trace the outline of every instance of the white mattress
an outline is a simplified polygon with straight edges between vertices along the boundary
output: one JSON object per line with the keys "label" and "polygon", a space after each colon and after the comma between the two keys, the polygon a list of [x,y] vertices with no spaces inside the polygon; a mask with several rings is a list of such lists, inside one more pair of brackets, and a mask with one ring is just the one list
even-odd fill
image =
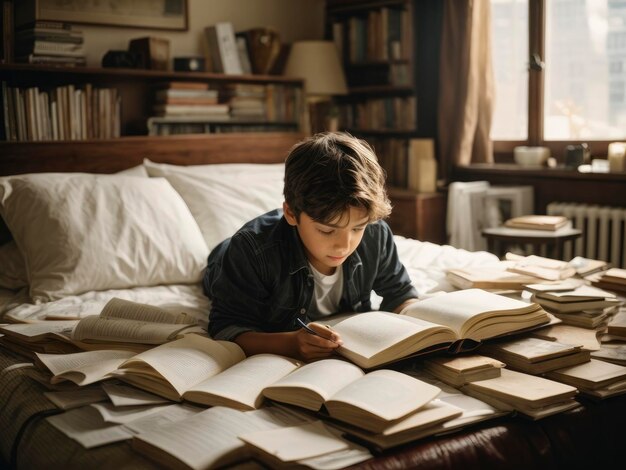
{"label": "white mattress", "polygon": [[[174,285],[150,287],[138,287],[131,289],[100,291],[93,291],[46,303],[31,304],[25,289],[17,293],[0,289],[0,319],[9,322],[26,322],[42,320],[50,317],[57,318],[81,318],[88,315],[99,314],[106,303],[114,296],[129,300],[178,310],[182,309],[198,318],[204,325],[207,321],[210,302],[204,295],[200,284],[192,285]],[[445,269],[462,268],[470,266],[482,266],[497,265],[498,259],[495,255],[485,252],[470,252],[452,247],[439,245],[396,236],[395,240],[398,248],[400,258],[407,268],[412,281],[421,296],[439,291],[450,291],[455,289],[445,280]],[[372,302],[375,309],[380,303],[380,298],[373,293]]]}

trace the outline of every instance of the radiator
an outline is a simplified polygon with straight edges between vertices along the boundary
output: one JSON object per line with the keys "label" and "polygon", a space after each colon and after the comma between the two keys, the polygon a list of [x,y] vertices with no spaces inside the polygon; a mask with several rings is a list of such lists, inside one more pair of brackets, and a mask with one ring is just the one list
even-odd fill
{"label": "radiator", "polygon": [[547,215],[562,215],[568,217],[572,222],[573,227],[582,230],[582,236],[576,240],[573,247],[568,243],[565,248],[565,259],[570,259],[575,256],[580,256],[609,262],[615,267],[626,268],[626,208],[591,205],[585,204],[552,202],[547,207]]}

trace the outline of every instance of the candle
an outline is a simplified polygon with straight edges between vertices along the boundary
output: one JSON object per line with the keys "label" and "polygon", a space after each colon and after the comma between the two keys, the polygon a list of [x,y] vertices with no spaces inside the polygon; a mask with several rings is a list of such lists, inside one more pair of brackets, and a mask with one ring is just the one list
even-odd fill
{"label": "candle", "polygon": [[611,142],[608,147],[608,151],[609,171],[613,173],[614,172],[624,172],[626,169],[625,161],[626,163],[626,142]]}

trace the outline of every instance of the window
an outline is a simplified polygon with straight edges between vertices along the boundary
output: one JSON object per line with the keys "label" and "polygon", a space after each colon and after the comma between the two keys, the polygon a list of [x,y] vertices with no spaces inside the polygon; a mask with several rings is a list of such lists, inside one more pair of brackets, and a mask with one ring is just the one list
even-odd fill
{"label": "window", "polygon": [[626,0],[491,0],[492,10],[493,61],[496,84],[496,105],[491,133],[497,155],[510,153],[515,145],[545,145],[551,147],[553,155],[560,156],[566,144],[587,141],[596,155],[606,155],[608,141],[626,139],[626,99],[625,95],[626,69],[623,65],[626,58]]}

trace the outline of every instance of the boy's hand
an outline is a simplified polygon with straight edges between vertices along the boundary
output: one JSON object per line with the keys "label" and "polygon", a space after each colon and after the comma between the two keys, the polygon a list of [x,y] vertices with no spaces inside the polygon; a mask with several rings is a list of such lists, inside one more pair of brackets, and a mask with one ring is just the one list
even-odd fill
{"label": "boy's hand", "polygon": [[300,357],[306,361],[310,361],[325,358],[331,356],[335,349],[342,345],[342,341],[340,335],[327,327],[314,322],[307,325],[311,332],[307,331],[304,327],[296,331],[296,336],[297,350]]}

